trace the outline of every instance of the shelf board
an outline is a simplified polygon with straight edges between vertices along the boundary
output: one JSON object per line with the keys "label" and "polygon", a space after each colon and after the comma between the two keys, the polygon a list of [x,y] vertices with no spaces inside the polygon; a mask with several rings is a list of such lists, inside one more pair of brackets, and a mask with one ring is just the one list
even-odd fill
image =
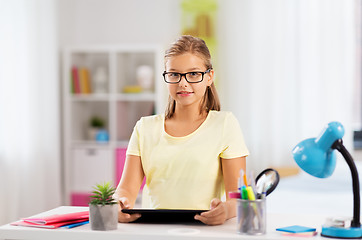
{"label": "shelf board", "polygon": [[119,148],[117,147],[123,148],[128,146],[128,142],[127,140],[109,141],[111,142],[100,143],[95,141],[85,140],[73,140],[71,143],[72,147],[75,148],[95,148],[99,149],[110,148],[115,148],[113,147]]}
{"label": "shelf board", "polygon": [[71,142],[72,146],[72,147],[77,148],[97,148],[99,149],[110,148],[112,144],[111,142],[106,142],[102,143],[94,141],[80,140],[75,140]]}
{"label": "shelf board", "polygon": [[127,148],[128,146],[128,141],[126,140],[121,140],[116,142],[116,146],[119,148]]}
{"label": "shelf board", "polygon": [[155,94],[153,93],[120,93],[115,95],[114,96],[114,100],[121,101],[155,101]]}
{"label": "shelf board", "polygon": [[72,94],[71,97],[72,101],[109,101],[109,94]]}
{"label": "shelf board", "polygon": [[119,93],[117,94],[77,94],[71,95],[71,100],[75,102],[80,101],[78,102],[87,101],[155,101],[156,97],[154,93]]}

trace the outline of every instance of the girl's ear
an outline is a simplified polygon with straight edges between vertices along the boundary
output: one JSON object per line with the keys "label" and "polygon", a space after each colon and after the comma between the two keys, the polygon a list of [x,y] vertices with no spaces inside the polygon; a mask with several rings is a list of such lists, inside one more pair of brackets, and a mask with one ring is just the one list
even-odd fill
{"label": "girl's ear", "polygon": [[214,78],[214,71],[212,68],[209,73],[206,74],[207,78],[206,77],[207,81],[207,86],[211,86],[212,82],[213,84]]}

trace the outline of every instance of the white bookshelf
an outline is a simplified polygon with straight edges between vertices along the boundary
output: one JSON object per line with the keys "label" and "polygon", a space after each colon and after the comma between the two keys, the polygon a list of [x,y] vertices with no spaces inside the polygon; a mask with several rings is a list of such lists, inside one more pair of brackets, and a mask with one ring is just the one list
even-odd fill
{"label": "white bookshelf", "polygon": [[[75,193],[90,193],[94,184],[106,181],[112,181],[116,186],[115,175],[116,149],[126,147],[136,121],[142,116],[163,112],[167,96],[162,77],[163,65],[163,51],[159,46],[147,45],[124,45],[120,46],[70,46],[63,49],[62,56],[62,78],[63,152],[63,181],[64,197],[63,202],[67,205],[71,204],[71,196]],[[88,94],[72,93],[71,88],[71,70],[73,66],[88,68],[92,87],[94,86],[93,77],[97,68],[101,67],[105,68],[108,79],[105,93],[92,93]],[[151,89],[137,93],[123,93],[124,86],[137,85],[136,69],[142,65],[150,66],[153,70],[153,83]],[[105,120],[105,128],[109,135],[109,142],[101,143],[88,139],[87,130],[92,116],[98,116]]]}

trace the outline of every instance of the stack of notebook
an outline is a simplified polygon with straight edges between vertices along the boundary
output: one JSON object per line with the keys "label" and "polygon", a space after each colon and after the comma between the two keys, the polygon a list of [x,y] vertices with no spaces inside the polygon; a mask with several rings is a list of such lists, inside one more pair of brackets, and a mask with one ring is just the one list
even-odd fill
{"label": "stack of notebook", "polygon": [[11,223],[11,225],[18,226],[35,227],[40,228],[46,228],[53,229],[61,227],[71,228],[77,226],[79,226],[85,224],[89,222],[89,211],[85,211],[83,212],[79,212],[63,214],[59,214],[48,216],[37,218],[25,218],[20,221],[15,222]]}

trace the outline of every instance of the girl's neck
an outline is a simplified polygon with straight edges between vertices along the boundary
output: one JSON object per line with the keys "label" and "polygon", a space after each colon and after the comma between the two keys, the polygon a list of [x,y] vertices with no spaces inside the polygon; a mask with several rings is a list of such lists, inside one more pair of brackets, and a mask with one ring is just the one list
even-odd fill
{"label": "girl's neck", "polygon": [[178,108],[176,107],[174,115],[169,119],[166,119],[164,126],[165,132],[174,137],[183,137],[188,135],[196,131],[202,124],[206,119],[208,114],[206,110],[201,113],[199,108],[194,109],[186,108]]}
{"label": "girl's neck", "polygon": [[172,118],[176,121],[180,121],[191,122],[198,121],[207,117],[207,111],[202,111],[200,114],[200,108],[184,107],[177,107],[177,105],[174,114]]}

